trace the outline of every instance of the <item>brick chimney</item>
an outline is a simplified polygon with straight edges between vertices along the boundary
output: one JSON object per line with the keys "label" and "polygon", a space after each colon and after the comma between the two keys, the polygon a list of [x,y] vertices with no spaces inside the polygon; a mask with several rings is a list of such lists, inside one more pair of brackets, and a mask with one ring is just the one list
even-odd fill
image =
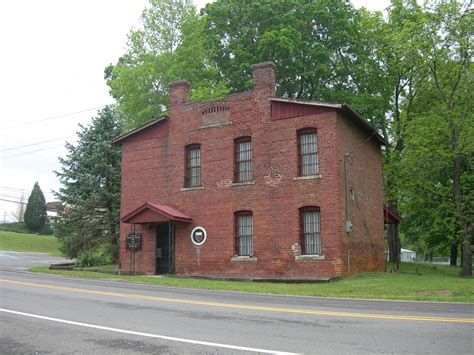
{"label": "brick chimney", "polygon": [[264,62],[252,65],[253,75],[253,90],[268,90],[268,96],[275,96],[276,92],[276,81],[275,77],[276,67],[273,62],[267,61],[269,62]]}
{"label": "brick chimney", "polygon": [[176,81],[172,81],[169,85],[169,108],[175,107],[189,102],[189,95],[191,84],[186,80],[178,80]]}

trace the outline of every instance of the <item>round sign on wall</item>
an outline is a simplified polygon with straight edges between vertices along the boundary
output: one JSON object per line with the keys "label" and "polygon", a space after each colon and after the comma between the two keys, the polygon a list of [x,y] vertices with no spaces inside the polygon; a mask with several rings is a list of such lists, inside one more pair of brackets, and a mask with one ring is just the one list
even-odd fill
{"label": "round sign on wall", "polygon": [[206,230],[202,227],[198,226],[193,229],[191,233],[191,240],[195,245],[200,246],[204,244],[206,240],[207,236]]}

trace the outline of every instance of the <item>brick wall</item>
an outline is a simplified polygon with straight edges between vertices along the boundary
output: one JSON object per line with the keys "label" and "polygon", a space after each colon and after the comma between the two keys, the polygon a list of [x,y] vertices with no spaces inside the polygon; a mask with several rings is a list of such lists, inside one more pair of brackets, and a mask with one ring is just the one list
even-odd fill
{"label": "brick wall", "polygon": [[[383,244],[382,225],[382,216],[380,152],[377,145],[363,142],[363,132],[331,109],[300,117],[272,120],[270,97],[274,96],[274,66],[264,63],[254,67],[254,90],[231,95],[225,99],[192,103],[188,103],[189,88],[187,82],[175,82],[170,89],[170,118],[130,137],[122,142],[122,173],[121,216],[125,215],[147,201],[169,205],[193,218],[192,224],[177,224],[175,262],[177,274],[224,277],[315,279],[341,276],[347,273],[346,256],[347,250],[365,255],[351,256],[351,273],[379,269],[381,264],[378,257],[379,243]],[[302,260],[294,255],[295,243],[300,243],[299,208],[306,206],[319,206],[321,215],[322,260]],[[362,142],[363,147],[353,154],[365,163],[365,169],[351,174],[353,189],[367,195],[371,200],[367,203],[362,200],[353,201],[354,232],[350,239],[345,233],[344,220],[344,192],[341,154]],[[297,130],[309,127],[317,129],[318,139],[319,177],[312,179],[294,179],[298,176]],[[249,184],[233,184],[234,154],[234,139],[244,136],[252,137],[253,161],[253,181]],[[253,258],[236,258],[234,213],[241,210],[253,211]],[[185,170],[185,145],[201,144],[201,189],[183,189]],[[154,257],[156,242],[154,226],[142,225],[143,247],[135,256],[136,271],[149,274],[155,273]],[[191,229],[199,225],[207,229],[207,241],[202,247],[195,246],[190,239]],[[124,248],[124,239],[131,225],[121,224],[121,268],[126,271],[130,268],[129,255]],[[374,257],[367,253],[367,244],[374,250]]]}
{"label": "brick wall", "polygon": [[[384,252],[383,205],[382,184],[382,164],[380,148],[372,133],[360,129],[349,119],[342,115],[338,115],[338,124],[339,158],[341,162],[340,176],[341,202],[344,206],[344,172],[343,165],[344,155],[350,152],[350,158],[347,165],[349,194],[348,199],[349,219],[353,225],[352,233],[342,232],[342,253],[345,264],[344,275],[372,271],[382,271],[385,265]],[[341,224],[345,224],[345,208],[341,215]]]}

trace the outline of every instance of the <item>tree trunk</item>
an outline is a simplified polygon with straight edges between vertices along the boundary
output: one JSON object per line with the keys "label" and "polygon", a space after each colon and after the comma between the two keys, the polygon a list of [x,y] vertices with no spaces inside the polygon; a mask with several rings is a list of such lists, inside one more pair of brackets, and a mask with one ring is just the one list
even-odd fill
{"label": "tree trunk", "polygon": [[400,268],[401,256],[401,242],[399,237],[398,228],[398,224],[393,224],[395,232],[396,246],[396,260],[397,270],[401,269]]}
{"label": "tree trunk", "polygon": [[399,269],[400,261],[400,241],[398,235],[398,231],[397,224],[390,224],[389,227],[389,262],[394,263],[392,264],[396,265],[396,269]]}
{"label": "tree trunk", "polygon": [[463,198],[461,188],[461,179],[462,157],[458,152],[455,157],[455,163],[453,180],[454,194],[454,198],[457,214],[457,221],[459,230],[462,231],[462,257],[461,270],[459,276],[464,277],[472,276],[472,267],[471,244],[473,229],[473,225],[465,220],[463,206]]}
{"label": "tree trunk", "polygon": [[388,227],[388,234],[389,252],[389,261],[390,263],[394,263],[395,261],[395,254],[394,252],[395,248],[395,244],[393,236],[393,229],[391,224],[389,224]]}
{"label": "tree trunk", "polygon": [[472,249],[471,251],[472,236],[474,229],[474,224],[466,224],[464,230],[463,240],[462,245],[462,257],[461,270],[459,276],[464,277],[472,277]]}
{"label": "tree trunk", "polygon": [[456,266],[457,264],[458,249],[458,245],[457,243],[453,243],[451,244],[450,257],[450,265],[452,266]]}

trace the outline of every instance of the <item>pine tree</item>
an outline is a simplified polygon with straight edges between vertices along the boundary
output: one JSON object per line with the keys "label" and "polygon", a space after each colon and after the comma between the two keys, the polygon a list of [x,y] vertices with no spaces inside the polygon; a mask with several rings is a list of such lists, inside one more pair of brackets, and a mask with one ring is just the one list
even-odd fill
{"label": "pine tree", "polygon": [[55,223],[55,231],[62,246],[62,250],[68,257],[75,258],[85,253],[106,252],[112,259],[116,259],[118,255],[118,241],[120,198],[120,148],[112,145],[111,141],[120,134],[124,117],[121,112],[110,105],[100,111],[88,127],[80,125],[80,129],[77,133],[78,141],[76,145],[66,143],[67,156],[59,159],[62,165],[61,171],[54,172],[59,178],[62,186],[56,195],[64,207],[59,213]]}
{"label": "pine tree", "polygon": [[45,198],[41,189],[37,181],[34,186],[28,200],[24,215],[24,221],[28,229],[33,232],[40,232],[46,223],[47,217],[46,203]]}

